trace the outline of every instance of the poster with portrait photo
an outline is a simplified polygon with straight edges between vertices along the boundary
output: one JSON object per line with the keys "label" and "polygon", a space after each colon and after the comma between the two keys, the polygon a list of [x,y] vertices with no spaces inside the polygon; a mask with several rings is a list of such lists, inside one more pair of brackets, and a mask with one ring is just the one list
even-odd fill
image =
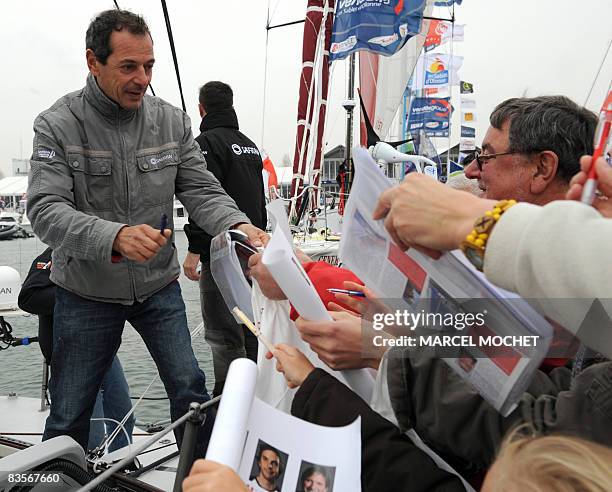
{"label": "poster with portrait photo", "polygon": [[295,492],[332,492],[334,481],[336,468],[333,466],[326,466],[309,462],[303,460],[300,465],[299,473],[298,477],[299,477]]}
{"label": "poster with portrait photo", "polygon": [[[300,481],[300,476],[308,466],[322,465],[330,478],[330,485],[336,490],[361,490],[361,425],[359,417],[349,425],[341,427],[327,427],[310,423],[278,410],[255,397],[252,403],[247,424],[248,436],[238,467],[237,473],[253,492],[265,490],[276,490],[280,492],[294,492]],[[260,477],[261,485],[257,480],[263,465],[262,453],[267,459],[279,457],[278,476],[274,477],[276,471],[274,467]],[[267,447],[272,447],[276,454],[265,451]],[[275,477],[273,483],[267,480]],[[317,490],[311,486],[309,490]]]}
{"label": "poster with portrait photo", "polygon": [[276,447],[260,439],[259,438],[253,458],[247,486],[249,491],[255,492],[266,491],[281,491],[289,455]]}

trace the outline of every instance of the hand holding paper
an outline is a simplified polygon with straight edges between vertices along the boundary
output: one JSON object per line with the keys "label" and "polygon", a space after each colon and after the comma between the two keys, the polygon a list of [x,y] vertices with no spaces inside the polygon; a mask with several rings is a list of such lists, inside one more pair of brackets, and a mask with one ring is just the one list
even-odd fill
{"label": "hand holding paper", "polygon": [[284,344],[277,344],[274,348],[274,355],[270,351],[266,354],[266,358],[270,359],[274,356],[276,359],[276,369],[283,374],[287,382],[288,388],[294,388],[299,387],[308,376],[315,368],[313,364],[308,360],[304,354],[294,347]]}
{"label": "hand holding paper", "polygon": [[210,460],[206,460],[200,459],[195,462],[187,479],[183,480],[183,492],[215,492],[222,490],[229,492],[245,492],[245,487],[244,483],[237,473],[229,467]]}
{"label": "hand holding paper", "polygon": [[281,228],[277,227],[262,256],[262,262],[267,267],[274,279],[300,315],[304,318],[313,321],[323,321],[332,319],[327,311],[311,281],[293,252],[292,247],[283,233]]}

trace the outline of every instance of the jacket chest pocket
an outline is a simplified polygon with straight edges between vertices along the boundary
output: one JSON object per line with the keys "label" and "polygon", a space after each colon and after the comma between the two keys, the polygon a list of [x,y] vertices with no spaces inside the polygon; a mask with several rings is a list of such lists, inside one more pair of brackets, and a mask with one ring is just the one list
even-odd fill
{"label": "jacket chest pocket", "polygon": [[174,144],[155,149],[147,149],[140,151],[136,154],[136,160],[139,173],[139,180],[141,197],[145,204],[152,205],[164,204],[172,201],[175,190],[175,182],[179,160],[179,150],[178,145]]}
{"label": "jacket chest pocket", "polygon": [[78,210],[106,211],[113,208],[112,197],[112,152],[99,151],[91,153],[68,153],[68,162],[72,171],[74,186],[74,192],[75,202]]}

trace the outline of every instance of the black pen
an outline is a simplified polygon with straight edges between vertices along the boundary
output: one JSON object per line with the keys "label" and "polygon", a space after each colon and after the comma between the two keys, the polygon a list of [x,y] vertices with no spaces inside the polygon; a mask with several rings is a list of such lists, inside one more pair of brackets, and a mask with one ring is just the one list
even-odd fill
{"label": "black pen", "polygon": [[166,213],[163,213],[161,217],[160,233],[163,235],[164,235],[164,231],[167,227],[168,222],[168,218]]}

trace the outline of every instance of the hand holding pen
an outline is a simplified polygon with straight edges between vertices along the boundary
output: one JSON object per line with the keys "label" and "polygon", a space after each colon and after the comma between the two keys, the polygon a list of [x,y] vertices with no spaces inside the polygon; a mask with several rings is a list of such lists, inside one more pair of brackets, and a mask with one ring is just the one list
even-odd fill
{"label": "hand holding pen", "polygon": [[269,359],[276,358],[276,369],[283,374],[290,388],[294,388],[300,386],[304,380],[315,368],[312,364],[297,348],[283,344],[272,345],[258,328],[237,306],[232,309],[233,314],[254,334],[267,350],[264,358]]}
{"label": "hand holding pen", "polygon": [[154,228],[147,224],[142,224],[134,226],[125,226],[119,230],[113,243],[113,248],[112,262],[116,263],[120,261],[124,258],[140,263],[146,262],[155,256],[166,244],[172,233],[167,227],[167,217],[164,213],[161,218],[161,223],[159,228]]}
{"label": "hand holding pen", "polygon": [[592,156],[583,156],[580,161],[581,171],[574,176],[570,182],[570,187],[566,195],[566,199],[580,201],[590,168],[594,167],[597,175],[597,191],[592,206],[602,215],[608,218],[612,218],[612,166],[602,156],[593,164]]}

